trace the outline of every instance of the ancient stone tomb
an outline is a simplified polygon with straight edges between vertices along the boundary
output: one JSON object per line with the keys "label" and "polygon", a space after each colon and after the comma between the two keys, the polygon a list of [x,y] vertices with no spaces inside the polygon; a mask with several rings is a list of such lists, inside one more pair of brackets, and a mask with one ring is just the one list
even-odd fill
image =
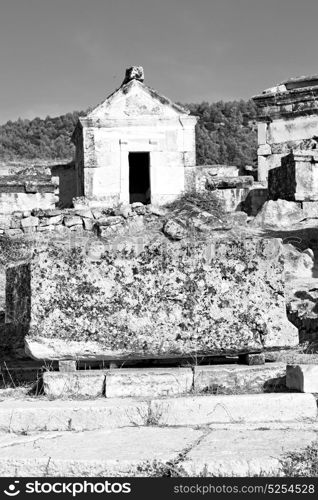
{"label": "ancient stone tomb", "polygon": [[318,75],[306,77],[300,77],[287,80],[276,86],[266,90],[253,98],[258,108],[258,176],[260,181],[267,181],[268,171],[273,168],[281,166],[281,158],[293,151],[300,153],[304,150],[316,150],[318,146],[318,109],[317,105],[318,87]]}
{"label": "ancient stone tomb", "polygon": [[195,126],[197,118],[189,115],[188,111],[158,93],[143,83],[144,77],[142,67],[132,67],[127,70],[123,84],[104,101],[84,117],[80,117],[72,138],[76,148],[77,195],[85,197],[94,205],[112,206],[121,203],[139,202],[157,204],[162,204],[175,198],[185,190],[185,167],[195,165]]}

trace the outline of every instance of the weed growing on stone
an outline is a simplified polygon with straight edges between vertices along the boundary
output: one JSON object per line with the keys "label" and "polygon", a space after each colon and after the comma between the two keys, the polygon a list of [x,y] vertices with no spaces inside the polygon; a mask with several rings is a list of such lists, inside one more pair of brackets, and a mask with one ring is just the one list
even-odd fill
{"label": "weed growing on stone", "polygon": [[184,194],[180,196],[174,201],[166,205],[166,209],[170,212],[177,214],[181,213],[185,216],[189,218],[192,216],[197,215],[197,209],[199,209],[210,213],[216,216],[218,219],[223,220],[225,217],[225,213],[224,208],[221,202],[214,193],[206,191],[198,192],[192,191]]}
{"label": "weed growing on stone", "polygon": [[318,440],[305,449],[304,451],[296,452],[291,452],[286,455],[285,459],[282,460],[282,471],[284,476],[291,477],[318,477]]}
{"label": "weed growing on stone", "polygon": [[182,465],[175,463],[178,461],[163,462],[159,460],[155,460],[151,462],[147,461],[142,463],[137,466],[134,472],[134,476],[149,477],[189,477],[188,473],[185,470]]}
{"label": "weed growing on stone", "polygon": [[162,403],[148,402],[147,408],[141,407],[137,407],[137,413],[140,420],[138,422],[132,419],[131,424],[138,426],[156,426],[163,425],[162,418],[166,411],[165,405]]}

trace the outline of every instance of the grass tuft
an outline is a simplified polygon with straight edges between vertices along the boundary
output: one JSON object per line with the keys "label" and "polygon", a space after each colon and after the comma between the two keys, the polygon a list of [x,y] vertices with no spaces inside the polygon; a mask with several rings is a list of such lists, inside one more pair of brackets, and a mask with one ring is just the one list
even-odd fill
{"label": "grass tuft", "polygon": [[190,217],[196,215],[197,215],[198,211],[205,211],[219,218],[225,218],[225,213],[224,208],[222,203],[215,194],[207,191],[200,192],[190,191],[192,192],[185,193],[180,196],[172,202],[166,204],[165,208],[176,215],[181,215]]}

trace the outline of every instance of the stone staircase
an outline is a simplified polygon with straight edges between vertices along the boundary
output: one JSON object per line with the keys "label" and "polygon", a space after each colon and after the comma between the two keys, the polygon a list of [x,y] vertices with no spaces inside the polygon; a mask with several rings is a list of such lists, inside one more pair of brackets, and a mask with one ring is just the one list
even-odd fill
{"label": "stone staircase", "polygon": [[281,394],[272,394],[205,396],[196,395],[170,398],[133,398],[81,400],[16,399],[0,399],[0,475],[4,476],[73,477],[105,476],[204,475],[233,475],[242,476],[266,474],[279,475],[282,468],[281,459],[287,452],[302,450],[316,440],[318,427],[317,422],[317,408],[315,398],[310,394],[285,393]]}

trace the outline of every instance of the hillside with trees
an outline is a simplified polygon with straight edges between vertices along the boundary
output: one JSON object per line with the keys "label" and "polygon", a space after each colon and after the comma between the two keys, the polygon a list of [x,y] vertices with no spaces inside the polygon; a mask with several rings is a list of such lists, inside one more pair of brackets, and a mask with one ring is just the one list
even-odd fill
{"label": "hillside with trees", "polygon": [[[204,102],[200,104],[191,104],[185,105],[191,112],[199,117],[196,133],[197,155],[197,164],[231,164],[239,166],[252,165],[256,163],[257,137],[255,124],[256,120],[256,109],[253,101],[242,101],[225,102],[221,101],[211,104]],[[72,160],[74,152],[74,145],[69,141],[79,116],[86,113],[82,111],[70,113],[54,118],[48,116],[44,119],[37,118],[30,120],[20,118],[16,121],[9,121],[0,127],[0,161],[11,161],[24,159],[35,160]]]}

